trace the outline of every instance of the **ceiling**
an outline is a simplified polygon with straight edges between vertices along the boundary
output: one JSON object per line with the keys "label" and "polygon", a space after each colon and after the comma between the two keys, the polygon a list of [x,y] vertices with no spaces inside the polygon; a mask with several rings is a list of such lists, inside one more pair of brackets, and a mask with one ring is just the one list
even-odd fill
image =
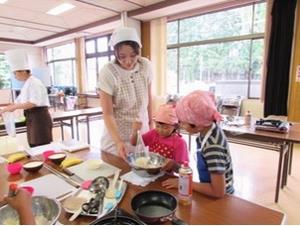
{"label": "ceiling", "polygon": [[[155,18],[172,15],[197,8],[205,7],[222,2],[234,1],[232,0],[8,0],[4,4],[0,4],[0,43],[28,44],[30,45],[41,46],[81,36],[90,36],[106,30],[112,30],[121,20],[121,12],[126,11],[128,17],[143,21],[148,21]],[[72,4],[76,7],[57,16],[53,16],[45,13],[49,10],[63,2],[67,2]]]}

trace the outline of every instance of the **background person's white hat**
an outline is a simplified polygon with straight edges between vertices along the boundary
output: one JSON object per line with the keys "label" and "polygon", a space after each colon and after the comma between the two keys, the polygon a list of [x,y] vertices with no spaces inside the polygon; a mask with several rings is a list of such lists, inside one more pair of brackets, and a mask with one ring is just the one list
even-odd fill
{"label": "background person's white hat", "polygon": [[26,70],[30,70],[28,59],[28,56],[25,50],[23,49],[11,49],[13,50],[9,50],[5,51],[6,58],[11,70],[11,71]]}
{"label": "background person's white hat", "polygon": [[124,41],[132,41],[137,42],[140,48],[142,47],[140,39],[137,33],[136,29],[128,27],[124,27],[120,28],[117,28],[113,33],[110,40],[109,45],[113,47],[117,44]]}

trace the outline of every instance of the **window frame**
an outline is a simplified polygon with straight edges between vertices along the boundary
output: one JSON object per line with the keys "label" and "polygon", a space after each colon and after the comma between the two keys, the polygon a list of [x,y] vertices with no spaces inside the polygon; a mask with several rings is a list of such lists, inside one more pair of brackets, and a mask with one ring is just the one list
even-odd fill
{"label": "window frame", "polygon": [[[239,41],[243,41],[250,40],[249,55],[249,61],[247,73],[247,97],[245,98],[252,99],[258,99],[261,97],[251,97],[251,74],[252,70],[251,66],[253,57],[252,58],[253,51],[252,46],[253,48],[253,41],[258,40],[264,40],[265,36],[265,32],[254,33],[255,11],[255,6],[262,3],[265,3],[265,1],[258,1],[260,2],[255,2],[248,4],[252,6],[251,30],[251,34],[236,36],[226,37],[222,38],[206,39],[208,40],[195,41],[180,43],[180,21],[187,19],[188,18],[179,18],[167,21],[167,23],[173,22],[177,22],[177,44],[167,44],[167,50],[176,50],[177,60],[176,58],[177,63],[176,68],[177,74],[177,78],[176,76],[177,81],[176,92],[180,93],[180,54],[180,48],[185,47],[194,47],[203,45],[223,43],[230,42]],[[226,11],[247,6],[247,5],[241,5],[243,6],[238,6],[221,10],[217,10],[200,14],[187,17],[190,18],[198,17],[203,15],[217,13],[221,11]],[[262,76],[261,79],[262,81]]]}

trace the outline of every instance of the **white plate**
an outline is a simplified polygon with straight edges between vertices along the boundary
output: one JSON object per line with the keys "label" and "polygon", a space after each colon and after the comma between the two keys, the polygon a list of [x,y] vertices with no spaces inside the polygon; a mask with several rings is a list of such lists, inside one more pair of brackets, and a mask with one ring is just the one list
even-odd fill
{"label": "white plate", "polygon": [[[123,181],[121,191],[122,192],[120,197],[118,199],[114,199],[104,198],[103,211],[100,217],[102,217],[107,214],[111,212],[117,205],[122,199],[126,191],[127,185],[127,183]],[[91,198],[95,197],[95,194],[92,193],[87,190],[83,190],[78,194],[77,193],[76,197],[81,197],[86,199],[87,201],[85,202],[88,202]],[[90,214],[83,211],[82,211],[80,215],[89,216],[96,216],[97,218],[97,214]],[[66,212],[74,214],[77,210],[71,210],[67,208],[64,207],[64,205],[62,205]],[[106,209],[106,207],[109,203],[113,203],[112,208],[108,209]],[[118,183],[115,184],[118,186]],[[120,182],[120,181],[121,180],[117,181]],[[111,180],[110,181],[111,183]],[[76,194],[76,191],[75,192]]]}

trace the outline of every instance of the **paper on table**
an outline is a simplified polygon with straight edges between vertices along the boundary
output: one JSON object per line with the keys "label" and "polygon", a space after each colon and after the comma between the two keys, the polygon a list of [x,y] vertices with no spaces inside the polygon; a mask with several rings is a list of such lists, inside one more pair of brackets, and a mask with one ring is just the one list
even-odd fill
{"label": "paper on table", "polygon": [[149,184],[149,183],[154,181],[160,177],[164,175],[164,172],[160,172],[160,173],[154,176],[145,178],[138,175],[132,171],[129,172],[121,176],[122,179],[131,183],[135,185],[141,186],[143,187]]}
{"label": "paper on table", "polygon": [[62,150],[59,143],[52,142],[52,143],[45,145],[38,146],[33,148],[29,148],[26,152],[32,156],[40,155],[41,154],[45,151],[50,150],[58,151],[58,152]]}
{"label": "paper on table", "polygon": [[86,142],[79,141],[75,139],[71,139],[71,140],[62,141],[60,144],[62,150],[68,151],[69,152],[73,152],[88,148],[89,148],[89,144],[85,143]]}

